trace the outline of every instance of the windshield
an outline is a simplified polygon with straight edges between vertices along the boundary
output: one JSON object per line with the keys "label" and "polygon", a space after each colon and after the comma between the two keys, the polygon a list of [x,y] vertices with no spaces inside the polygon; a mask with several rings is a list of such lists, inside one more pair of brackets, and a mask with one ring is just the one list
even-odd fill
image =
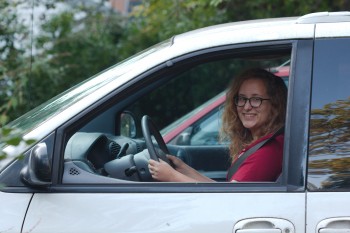
{"label": "windshield", "polygon": [[57,96],[28,112],[22,116],[6,125],[5,127],[14,128],[21,132],[21,135],[24,135],[36,127],[43,122],[56,115],[76,102],[80,100],[102,87],[124,74],[127,73],[136,62],[153,53],[163,49],[171,45],[171,40],[169,39],[137,54],[111,67],[79,84]]}

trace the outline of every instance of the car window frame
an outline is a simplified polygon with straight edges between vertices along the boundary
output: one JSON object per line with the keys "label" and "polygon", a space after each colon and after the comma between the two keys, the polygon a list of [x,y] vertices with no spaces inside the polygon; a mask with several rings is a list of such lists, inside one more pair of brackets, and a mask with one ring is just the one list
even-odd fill
{"label": "car window frame", "polygon": [[[185,64],[189,62],[194,62],[195,58],[203,61],[203,56],[210,54],[221,53],[230,53],[230,51],[240,55],[242,51],[252,51],[273,50],[281,47],[290,46],[292,52],[291,57],[291,69],[289,89],[293,91],[288,92],[288,104],[285,135],[285,147],[282,178],[280,183],[237,183],[233,184],[229,183],[169,183],[139,183],[111,185],[107,184],[88,184],[67,185],[62,183],[63,154],[66,142],[72,132],[82,124],[90,119],[100,111],[109,107],[112,103],[111,99],[118,99],[124,101],[123,97],[127,96],[132,89],[139,85],[144,85],[151,82],[156,78],[153,74],[159,74],[165,68],[169,68],[166,63],[159,65],[151,69],[127,83],[94,104],[57,129],[53,161],[53,167],[52,186],[58,192],[151,192],[170,193],[177,192],[237,192],[241,191],[256,192],[275,192],[296,191],[305,190],[306,158],[305,146],[301,145],[306,142],[308,134],[304,130],[308,125],[308,113],[301,116],[300,111],[292,111],[292,107],[298,104],[306,108],[309,107],[310,101],[308,96],[294,95],[294,89],[303,89],[306,93],[310,93],[310,85],[303,85],[306,83],[311,83],[311,76],[312,52],[313,40],[285,40],[281,41],[263,42],[221,46],[193,52],[170,60],[174,64]],[[300,138],[293,135],[300,135],[300,130],[305,133]],[[306,79],[300,80],[293,78],[299,76]],[[145,89],[151,88],[153,84]],[[290,127],[299,125],[299,127]]]}

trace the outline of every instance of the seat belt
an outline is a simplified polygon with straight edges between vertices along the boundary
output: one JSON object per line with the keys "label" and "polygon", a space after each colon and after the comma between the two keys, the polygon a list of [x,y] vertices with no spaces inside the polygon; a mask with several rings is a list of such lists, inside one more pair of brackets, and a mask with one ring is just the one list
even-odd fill
{"label": "seat belt", "polygon": [[278,130],[269,138],[260,142],[249,149],[235,161],[231,167],[229,168],[227,176],[227,179],[230,180],[234,174],[238,169],[243,162],[252,154],[268,142],[275,138],[276,136],[281,134],[284,130],[284,127],[282,127]]}

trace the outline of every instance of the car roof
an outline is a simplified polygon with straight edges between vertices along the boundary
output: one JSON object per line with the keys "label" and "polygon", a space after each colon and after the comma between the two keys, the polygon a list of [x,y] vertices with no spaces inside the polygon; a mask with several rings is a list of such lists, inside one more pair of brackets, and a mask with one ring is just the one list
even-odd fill
{"label": "car roof", "polygon": [[[179,44],[190,44],[193,40],[197,41],[197,46],[208,41],[212,41],[210,37],[220,37],[222,45],[226,44],[241,43],[255,42],[273,40],[298,39],[314,38],[314,27],[310,24],[296,24],[298,17],[290,17],[288,18],[277,18],[254,20],[227,23],[203,28],[181,34],[174,37],[174,45]],[[216,42],[214,46],[219,46]],[[201,39],[206,37],[206,40]]]}
{"label": "car roof", "polygon": [[[200,38],[213,36],[213,35],[217,36],[221,34],[222,38],[226,38],[232,43],[245,43],[251,41],[265,41],[271,38],[271,40],[302,39],[317,37],[328,37],[343,36],[345,31],[348,37],[350,28],[341,25],[343,22],[350,22],[350,11],[344,11],[342,12],[322,12],[312,13],[299,17],[293,17],[273,18],[253,20],[234,22],[211,26],[195,30],[178,35],[174,37],[174,44],[179,43],[184,43],[184,41],[195,40],[202,41],[198,39]],[[314,36],[314,27],[316,23],[327,29],[330,28],[334,28],[334,25],[339,24],[342,26],[337,28],[337,30],[328,30],[326,34]],[[234,33],[236,30],[237,34]]]}
{"label": "car roof", "polygon": [[323,23],[333,23],[346,22],[350,22],[350,12],[348,11],[342,11],[338,12],[322,12],[312,13],[302,16],[298,18],[297,23],[302,24],[306,24],[311,23],[313,24],[318,23],[316,24]]}

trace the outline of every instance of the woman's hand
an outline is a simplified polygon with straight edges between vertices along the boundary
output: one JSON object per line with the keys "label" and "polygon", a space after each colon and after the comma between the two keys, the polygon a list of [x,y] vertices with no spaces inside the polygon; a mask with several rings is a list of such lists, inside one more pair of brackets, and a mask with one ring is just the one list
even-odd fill
{"label": "woman's hand", "polygon": [[[159,162],[152,159],[150,159],[149,162],[148,167],[153,179],[160,181],[175,181],[176,173],[178,173],[177,171],[172,168],[169,164],[164,161],[160,159]],[[176,168],[176,162],[173,162],[172,158],[171,160],[174,164]]]}

